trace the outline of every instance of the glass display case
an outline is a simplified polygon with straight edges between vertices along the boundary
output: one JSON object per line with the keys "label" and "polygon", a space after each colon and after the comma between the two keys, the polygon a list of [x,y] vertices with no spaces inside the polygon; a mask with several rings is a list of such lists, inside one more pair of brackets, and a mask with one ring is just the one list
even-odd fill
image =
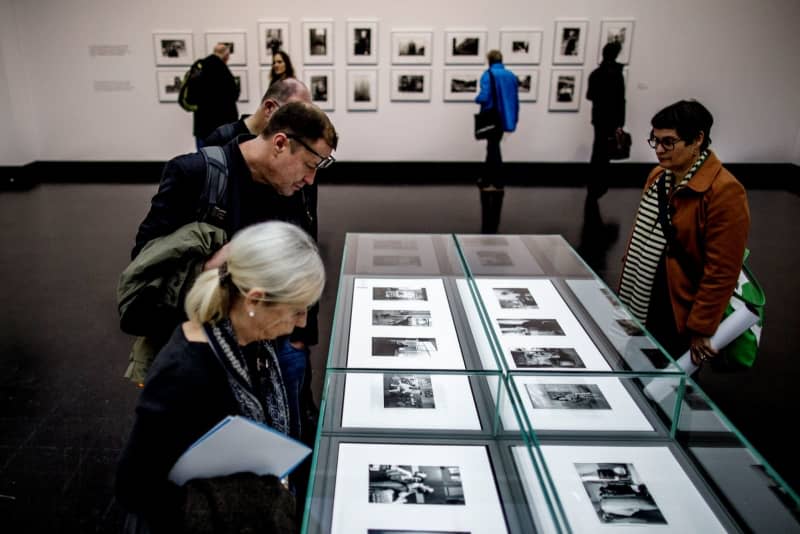
{"label": "glass display case", "polygon": [[378,534],[428,534],[564,532],[799,532],[798,497],[766,463],[699,388],[664,351],[560,236],[348,234],[344,252],[303,531]]}

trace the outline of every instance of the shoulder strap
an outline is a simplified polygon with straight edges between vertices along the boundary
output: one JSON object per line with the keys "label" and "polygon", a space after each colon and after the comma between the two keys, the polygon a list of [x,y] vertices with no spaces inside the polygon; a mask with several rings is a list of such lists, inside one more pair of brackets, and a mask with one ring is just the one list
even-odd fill
{"label": "shoulder strap", "polygon": [[225,221],[227,214],[226,209],[227,201],[228,169],[226,157],[222,148],[217,146],[208,146],[201,148],[206,166],[206,178],[203,191],[199,201],[197,216],[199,222],[206,222],[216,225],[222,225]]}

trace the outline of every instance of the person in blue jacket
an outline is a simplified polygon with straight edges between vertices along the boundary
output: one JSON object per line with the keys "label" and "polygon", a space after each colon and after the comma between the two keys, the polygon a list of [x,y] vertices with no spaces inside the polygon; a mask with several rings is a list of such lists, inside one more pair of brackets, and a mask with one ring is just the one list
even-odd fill
{"label": "person in blue jacket", "polygon": [[478,186],[481,191],[482,219],[482,233],[496,233],[499,226],[500,210],[502,206],[504,180],[501,172],[502,162],[500,143],[504,132],[513,132],[516,128],[519,114],[518,79],[513,72],[505,68],[502,62],[502,53],[498,50],[490,50],[487,55],[489,67],[481,76],[479,93],[475,100],[481,107],[481,111],[493,109],[497,110],[501,128],[495,133],[491,133],[487,139],[486,163],[484,169],[484,176],[478,179]]}

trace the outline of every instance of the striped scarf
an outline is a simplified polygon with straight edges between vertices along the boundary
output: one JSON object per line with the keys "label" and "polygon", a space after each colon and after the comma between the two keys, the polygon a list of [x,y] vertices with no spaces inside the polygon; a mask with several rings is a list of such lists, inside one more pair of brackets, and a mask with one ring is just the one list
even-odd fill
{"label": "striped scarf", "polygon": [[[671,171],[666,170],[644,193],[637,212],[632,236],[623,268],[619,292],[620,299],[637,319],[643,323],[647,318],[655,275],[667,243],[663,230],[659,222],[659,210],[657,186],[660,179],[664,179],[666,188],[670,190],[675,178]],[[675,187],[675,191],[684,187],[708,157],[708,151],[703,151],[682,181]]]}

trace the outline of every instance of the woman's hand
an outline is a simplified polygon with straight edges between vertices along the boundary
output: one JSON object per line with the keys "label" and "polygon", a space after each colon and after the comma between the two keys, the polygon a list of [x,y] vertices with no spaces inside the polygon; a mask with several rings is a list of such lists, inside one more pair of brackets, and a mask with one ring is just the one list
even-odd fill
{"label": "woman's hand", "polygon": [[718,351],[713,349],[711,346],[710,337],[708,337],[693,335],[691,339],[690,349],[691,359],[694,364],[698,366],[701,366],[703,362],[718,355]]}

